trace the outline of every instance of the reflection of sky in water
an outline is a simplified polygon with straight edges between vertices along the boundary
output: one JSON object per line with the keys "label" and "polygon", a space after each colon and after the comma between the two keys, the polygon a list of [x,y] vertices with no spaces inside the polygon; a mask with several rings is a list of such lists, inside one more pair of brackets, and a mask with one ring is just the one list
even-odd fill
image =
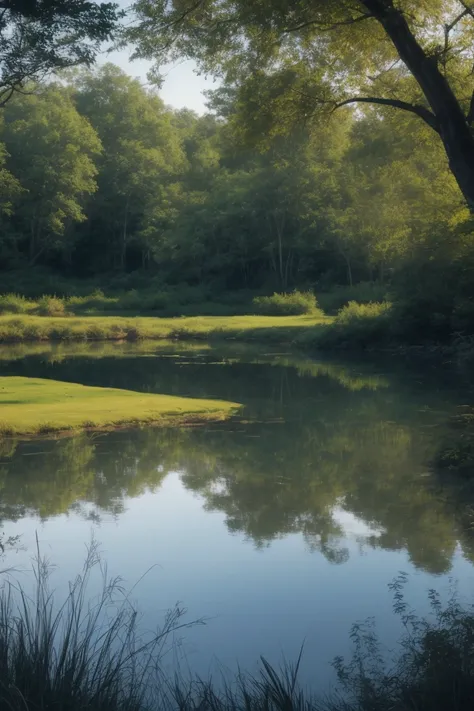
{"label": "reflection of sky in water", "polygon": [[[182,347],[187,359],[174,358],[175,343],[155,357],[156,345],[139,344],[140,358],[132,346],[104,346],[95,360],[84,345],[61,349],[64,358],[18,353],[18,359],[9,363],[6,349],[0,353],[0,372],[196,397],[218,397],[245,403],[247,423],[177,433],[148,430],[21,445],[14,455],[0,449],[0,514],[5,535],[21,535],[25,550],[9,554],[4,564],[29,569],[37,532],[42,550],[56,566],[52,584],[62,592],[81,567],[92,532],[100,543],[111,575],[122,575],[129,587],[139,581],[133,593],[143,614],[142,627],[153,627],[163,619],[164,612],[180,600],[188,609],[188,619],[207,618],[208,624],[185,631],[177,655],[202,676],[216,668],[216,659],[229,668],[253,668],[261,653],[275,663],[284,655],[293,660],[305,641],[302,681],[318,687],[331,677],[330,659],[349,650],[350,624],[374,615],[384,642],[392,647],[400,634],[387,585],[401,570],[410,574],[407,596],[419,613],[427,609],[427,591],[433,587],[446,593],[450,577],[459,579],[461,593],[471,593],[474,573],[468,558],[470,540],[454,489],[432,490],[426,468],[442,434],[442,426],[457,401],[457,395],[439,385],[423,385],[423,378],[376,372],[330,362],[317,362],[288,352],[277,357],[232,344],[224,355],[190,343]],[[21,572],[22,582],[30,585],[31,575]]]}
{"label": "reflection of sky in water", "polygon": [[369,536],[380,536],[382,530],[376,526],[372,526],[360,519],[356,517],[353,513],[345,511],[342,507],[336,506],[333,510],[333,516],[336,522],[343,528],[345,537],[351,539],[362,539]]}

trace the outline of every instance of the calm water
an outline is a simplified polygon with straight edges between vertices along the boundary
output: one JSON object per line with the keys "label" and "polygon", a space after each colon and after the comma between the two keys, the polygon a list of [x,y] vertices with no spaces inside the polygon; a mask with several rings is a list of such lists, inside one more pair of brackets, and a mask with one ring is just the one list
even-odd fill
{"label": "calm water", "polygon": [[219,664],[252,669],[262,653],[272,661],[294,657],[305,640],[302,680],[318,688],[331,681],[330,659],[349,650],[348,632],[352,622],[375,615],[382,640],[390,647],[400,634],[387,585],[400,570],[411,574],[407,595],[419,612],[427,609],[426,592],[432,587],[446,593],[451,578],[458,580],[461,594],[470,594],[474,580],[474,516],[456,485],[433,474],[432,461],[448,434],[447,418],[472,397],[442,369],[395,369],[395,365],[359,365],[311,359],[301,354],[244,347],[236,344],[215,351],[203,345],[143,345],[0,349],[0,375],[22,375],[153,392],[228,399],[245,405],[239,420],[201,429],[159,431],[146,429],[31,442],[0,442],[0,519],[4,535],[21,535],[22,550],[8,551],[5,563],[27,570],[38,536],[42,549],[57,566],[53,579],[60,591],[79,570],[92,533],[101,544],[111,574],[121,574],[130,586],[140,580],[133,593],[143,613],[143,625],[151,627],[161,621],[165,610],[180,600],[188,609],[188,619],[207,617],[207,625],[184,631],[177,654],[192,670],[205,675]]}

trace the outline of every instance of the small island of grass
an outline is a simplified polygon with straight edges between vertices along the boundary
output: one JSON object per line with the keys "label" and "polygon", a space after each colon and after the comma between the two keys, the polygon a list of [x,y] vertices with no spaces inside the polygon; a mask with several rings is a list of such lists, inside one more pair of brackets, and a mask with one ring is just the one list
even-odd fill
{"label": "small island of grass", "polygon": [[36,435],[46,433],[90,428],[103,429],[129,425],[151,424],[161,426],[190,424],[224,420],[235,412],[239,405],[235,403],[214,400],[186,398],[167,395],[141,393],[124,390],[89,386],[43,379],[20,377],[5,377],[0,379],[0,435]]}

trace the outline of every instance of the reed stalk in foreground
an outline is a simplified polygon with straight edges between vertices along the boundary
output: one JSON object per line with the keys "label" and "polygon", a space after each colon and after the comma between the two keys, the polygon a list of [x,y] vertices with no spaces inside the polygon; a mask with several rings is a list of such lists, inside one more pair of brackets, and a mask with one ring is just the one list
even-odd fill
{"label": "reed stalk in foreground", "polygon": [[[138,630],[139,616],[123,586],[120,578],[109,578],[99,554],[97,545],[93,542],[89,547],[82,571],[70,585],[64,602],[59,604],[49,586],[51,567],[47,560],[38,553],[34,566],[35,580],[35,596],[30,598],[26,591],[9,577],[0,592],[0,709],[15,711],[54,709],[102,711],[140,711],[158,700],[162,684],[160,661],[169,647],[171,634],[191,625],[182,621],[185,610],[177,606],[168,612],[161,628],[154,633],[145,634]],[[102,571],[102,587],[97,596],[89,598],[92,571],[98,568]]]}

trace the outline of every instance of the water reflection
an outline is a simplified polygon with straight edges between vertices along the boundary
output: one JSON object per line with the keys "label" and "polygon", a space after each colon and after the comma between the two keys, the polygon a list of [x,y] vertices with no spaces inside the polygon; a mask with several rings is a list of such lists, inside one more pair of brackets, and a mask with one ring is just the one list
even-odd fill
{"label": "water reflection", "polygon": [[308,549],[341,566],[349,559],[347,525],[351,517],[365,524],[357,535],[360,549],[405,550],[415,566],[435,575],[449,571],[458,544],[467,558],[474,560],[472,524],[452,482],[434,477],[429,467],[456,403],[456,392],[420,381],[419,376],[375,374],[369,367],[352,367],[330,362],[315,362],[296,354],[269,353],[236,345],[217,351],[190,344],[177,350],[175,344],[130,346],[107,345],[92,350],[82,346],[0,352],[0,374],[17,374],[147,391],[238,400],[246,405],[243,420],[208,429],[163,431],[150,429],[31,442],[0,441],[0,519],[6,521],[34,515],[44,519],[71,511],[98,522],[105,513],[120,517],[130,499],[149,491],[157,491],[169,472],[178,471],[185,487],[200,497],[206,510],[222,512],[229,532],[241,532],[255,546],[262,549],[276,539],[299,533]]}

